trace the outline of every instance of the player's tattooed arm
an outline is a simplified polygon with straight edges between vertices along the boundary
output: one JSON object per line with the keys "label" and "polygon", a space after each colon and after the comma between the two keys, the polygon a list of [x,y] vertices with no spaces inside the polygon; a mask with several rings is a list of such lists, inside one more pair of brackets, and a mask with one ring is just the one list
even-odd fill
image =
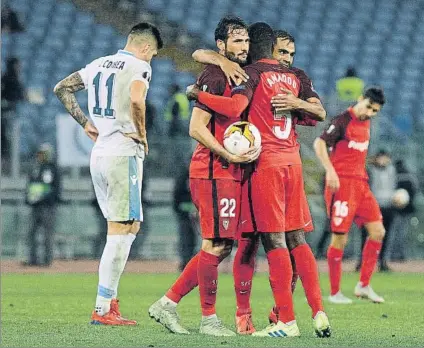
{"label": "player's tattooed arm", "polygon": [[74,93],[83,89],[84,89],[84,83],[79,73],[75,72],[59,82],[54,88],[54,92],[58,98],[62,103],[73,118],[84,128],[89,120],[81,109],[77,101]]}
{"label": "player's tattooed arm", "polygon": [[203,64],[210,64],[214,65],[219,66],[224,73],[226,77],[229,84],[232,85],[232,83],[239,85],[242,81],[246,82],[249,78],[246,72],[242,69],[238,63],[230,61],[229,59],[222,55],[212,50],[198,49],[192,54],[192,58],[196,61]]}

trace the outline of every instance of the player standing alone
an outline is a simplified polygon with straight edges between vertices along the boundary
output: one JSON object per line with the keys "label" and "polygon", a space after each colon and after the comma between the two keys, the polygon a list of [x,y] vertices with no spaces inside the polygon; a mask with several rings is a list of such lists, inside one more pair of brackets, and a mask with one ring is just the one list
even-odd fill
{"label": "player standing alone", "polygon": [[[141,193],[143,161],[148,152],[148,146],[145,125],[145,100],[152,73],[150,62],[163,45],[159,29],[148,23],[141,23],[134,26],[129,33],[125,48],[112,55],[96,59],[84,68],[60,81],[55,87],[54,92],[74,119],[83,127],[86,133],[95,143],[91,154],[90,169],[97,199],[104,216],[108,222],[107,240],[99,266],[99,281],[95,309],[92,314],[92,324],[115,325],[136,325],[136,321],[124,319],[120,314],[117,297],[117,291],[120,277],[124,269],[131,246],[140,228],[140,223],[143,219],[141,203]],[[95,126],[86,117],[77,102],[74,93],[83,89],[88,89],[89,112]]]}
{"label": "player standing alone", "polygon": [[[370,137],[370,119],[375,117],[385,103],[385,98],[382,89],[378,87],[369,87],[355,105],[333,119],[321,136],[315,140],[314,147],[316,154],[326,171],[325,201],[330,222],[332,237],[327,253],[331,291],[329,298],[331,303],[350,304],[352,300],[344,296],[340,290],[343,251],[348,239],[348,233],[353,221],[360,227],[364,224],[369,236],[363,249],[362,263],[360,273],[360,280],[353,291],[356,296],[368,298],[374,302],[384,302],[383,298],[375,293],[369,284],[380,252],[385,231],[379,206],[368,184],[368,176],[366,172],[366,159]],[[331,150],[330,158],[327,151],[328,146]]]}

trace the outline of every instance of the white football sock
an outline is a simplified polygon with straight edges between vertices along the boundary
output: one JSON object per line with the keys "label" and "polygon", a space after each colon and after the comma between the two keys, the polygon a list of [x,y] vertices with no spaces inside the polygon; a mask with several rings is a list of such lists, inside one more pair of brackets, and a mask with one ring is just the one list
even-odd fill
{"label": "white football sock", "polygon": [[103,315],[109,312],[110,308],[110,300],[116,296],[115,292],[118,285],[120,276],[125,265],[122,266],[124,255],[123,255],[126,249],[125,244],[126,235],[108,235],[106,243],[99,266],[99,280],[95,311],[100,315]]}
{"label": "white football sock", "polygon": [[173,307],[175,308],[177,305],[177,303],[173,301],[166,296],[164,296],[160,299],[160,303],[162,306]]}
{"label": "white football sock", "polygon": [[[119,277],[122,273],[125,267],[130,251],[132,244],[134,241],[136,237],[136,235],[130,233],[122,236],[124,240],[121,246],[122,252],[121,250],[121,255],[122,257],[120,261],[121,261],[121,269]],[[118,293],[119,280],[119,278],[117,283],[116,281],[116,286],[114,289],[114,298],[116,298]]]}

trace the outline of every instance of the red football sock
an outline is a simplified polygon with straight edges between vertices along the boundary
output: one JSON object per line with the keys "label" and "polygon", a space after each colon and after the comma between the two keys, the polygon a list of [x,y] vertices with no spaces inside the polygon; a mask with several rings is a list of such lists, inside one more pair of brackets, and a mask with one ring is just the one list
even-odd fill
{"label": "red football sock", "polygon": [[174,302],[179,303],[181,299],[198,285],[198,278],[197,271],[198,267],[199,253],[190,260],[180,275],[169,290],[167,291],[166,296]]}
{"label": "red football sock", "polygon": [[267,253],[267,257],[269,266],[269,280],[273,292],[275,304],[276,304],[279,320],[285,323],[295,320],[292,295],[291,289],[292,271],[290,256],[288,249],[279,248],[271,250]]}
{"label": "red football sock", "polygon": [[362,260],[361,270],[360,277],[360,281],[362,284],[362,286],[368,286],[376,265],[379,254],[383,243],[378,241],[367,239],[363,249]]}
{"label": "red football sock", "polygon": [[318,311],[323,311],[323,307],[321,291],[319,282],[319,278],[317,264],[315,258],[309,245],[307,244],[302,244],[293,249],[290,253],[294,256],[297,270],[303,285],[306,297],[307,297],[308,303],[312,310],[312,317],[314,317]]}
{"label": "red football sock", "polygon": [[216,313],[215,308],[217,287],[218,277],[218,267],[220,260],[218,256],[213,255],[201,250],[199,253],[198,267],[197,271],[202,315],[207,316],[212,315]]}
{"label": "red football sock", "polygon": [[290,256],[292,267],[293,274],[291,284],[291,289],[292,293],[294,293],[299,275],[296,267],[296,263],[293,255],[291,253]]}
{"label": "red football sock", "polygon": [[335,248],[330,245],[327,251],[327,258],[329,271],[329,275],[331,288],[331,295],[335,295],[340,289],[340,284],[342,273],[342,266],[343,250]]}
{"label": "red football sock", "polygon": [[235,288],[237,307],[236,316],[240,316],[246,314],[251,313],[250,299],[252,284],[252,280],[254,272],[256,255],[259,243],[255,239],[246,238],[238,240],[238,248],[234,259],[233,266],[234,288]]}

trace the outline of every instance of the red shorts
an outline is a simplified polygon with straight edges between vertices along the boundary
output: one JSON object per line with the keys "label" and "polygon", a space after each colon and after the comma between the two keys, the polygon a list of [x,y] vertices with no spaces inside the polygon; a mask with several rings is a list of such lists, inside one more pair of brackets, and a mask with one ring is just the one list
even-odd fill
{"label": "red shorts", "polygon": [[371,191],[367,181],[360,179],[340,177],[340,188],[336,193],[332,193],[326,186],[325,191],[325,198],[327,213],[331,221],[331,232],[348,233],[353,221],[360,227],[366,223],[380,221],[382,221],[381,211],[376,199]]}
{"label": "red shorts", "polygon": [[202,238],[206,239],[219,238],[227,238],[234,239],[237,235],[238,225],[240,214],[241,190],[241,183],[237,181],[220,179],[211,179],[213,180],[194,178],[190,178],[190,188],[192,200],[199,212],[200,225]]}
{"label": "red shorts", "polygon": [[291,165],[289,166],[283,166],[269,167],[255,171],[249,179],[242,185],[242,204],[240,222],[240,233],[246,233],[258,231],[261,232],[284,232],[302,229],[308,232],[313,230],[313,224],[304,188],[302,165]]}

